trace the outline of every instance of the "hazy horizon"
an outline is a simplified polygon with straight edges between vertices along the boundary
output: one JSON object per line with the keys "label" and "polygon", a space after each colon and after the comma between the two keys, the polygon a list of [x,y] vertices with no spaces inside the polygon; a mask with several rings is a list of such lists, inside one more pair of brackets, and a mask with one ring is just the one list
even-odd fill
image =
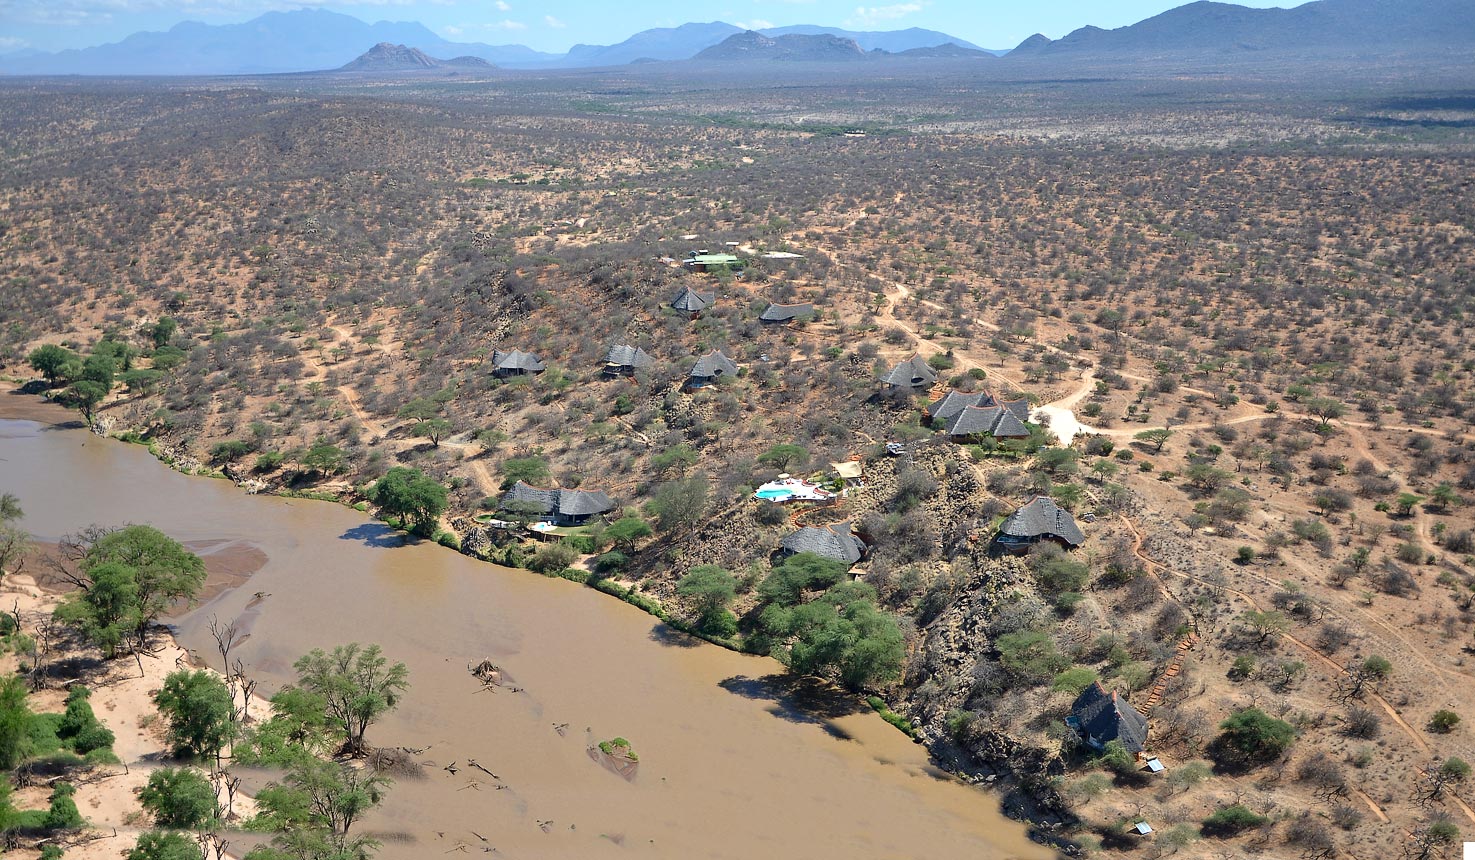
{"label": "hazy horizon", "polygon": [[[1007,49],[1038,32],[1056,39],[1087,24],[1108,29],[1125,26],[1186,4],[1187,0],[1119,0],[1103,3],[1086,0],[1045,0],[1032,4],[954,0],[917,0],[865,6],[846,0],[729,0],[702,7],[659,0],[635,0],[616,6],[577,0],[543,0],[535,5],[525,0],[345,0],[341,2],[293,2],[289,0],[5,0],[0,9],[0,54],[24,50],[55,51],[117,42],[136,32],[166,30],[188,20],[214,25],[243,23],[268,12],[318,8],[343,13],[366,21],[419,22],[449,41],[523,45],[550,53],[563,53],[576,44],[615,44],[642,30],[694,22],[722,21],[751,30],[805,24],[865,31],[923,28],[937,30],[989,49]],[[1279,0],[1239,0],[1238,5],[1260,8],[1293,7],[1302,3]]]}

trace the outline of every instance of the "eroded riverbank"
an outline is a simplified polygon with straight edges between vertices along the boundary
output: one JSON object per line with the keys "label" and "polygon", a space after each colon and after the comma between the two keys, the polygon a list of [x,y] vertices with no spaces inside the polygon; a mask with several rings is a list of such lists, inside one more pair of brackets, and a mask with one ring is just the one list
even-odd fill
{"label": "eroded riverbank", "polygon": [[[796,706],[779,664],[688,640],[636,609],[579,586],[486,565],[430,544],[402,545],[398,534],[354,511],[329,503],[245,495],[226,482],[186,477],[155,463],[146,450],[72,430],[13,424],[0,437],[0,485],[23,500],[27,527],[44,540],[91,523],[149,522],[183,541],[242,542],[265,557],[244,587],[227,590],[179,620],[179,640],[203,656],[213,651],[204,625],[211,616],[242,620],[252,634],[238,652],[266,690],[289,680],[291,661],[308,649],[349,641],[376,642],[410,667],[412,688],[404,706],[371,734],[375,744],[422,749],[424,779],[402,779],[368,827],[385,839],[383,858],[407,858],[494,847],[508,856],[784,857],[1051,856],[1025,838],[1024,826],[1001,816],[996,798],[938,773],[922,750],[854,701],[834,699],[809,710]],[[641,755],[639,775],[630,783],[589,760],[587,746],[615,735],[629,738]],[[505,667],[512,684],[486,693],[466,669],[485,658]],[[496,776],[466,767],[473,758]]]}

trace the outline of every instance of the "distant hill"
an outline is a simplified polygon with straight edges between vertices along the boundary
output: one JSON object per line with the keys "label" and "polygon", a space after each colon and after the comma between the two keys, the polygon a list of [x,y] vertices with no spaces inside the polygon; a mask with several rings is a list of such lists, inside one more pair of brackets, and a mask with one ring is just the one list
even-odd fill
{"label": "distant hill", "polygon": [[476,69],[489,70],[496,67],[479,57],[465,56],[444,60],[434,58],[415,48],[382,42],[337,70],[343,72],[390,72],[444,69]]}
{"label": "distant hill", "polygon": [[792,34],[769,37],[755,31],[746,31],[729,37],[718,44],[699,52],[693,59],[700,62],[765,61],[799,61],[822,62],[863,60],[868,56],[855,41],[827,34],[813,35]]}
{"label": "distant hill", "polygon": [[84,49],[32,55],[0,57],[0,72],[11,74],[165,75],[258,74],[336,69],[360,56],[367,46],[383,43],[411,46],[432,56],[473,56],[498,64],[536,61],[551,56],[523,47],[450,43],[418,23],[380,22],[370,25],[350,16],[322,10],[302,10],[290,12],[270,12],[242,24],[215,26],[186,21],[164,32],[139,32],[115,43]]}
{"label": "distant hill", "polygon": [[893,56],[900,58],[925,59],[949,59],[966,58],[996,60],[998,55],[990,51],[965,47],[951,43],[933,46],[913,48],[893,53]]}
{"label": "distant hill", "polygon": [[[240,24],[215,26],[186,21],[166,31],[136,33],[118,42],[84,49],[47,53],[28,51],[0,55],[0,74],[167,75],[233,75],[333,70],[353,62],[368,46],[383,43],[406,46],[430,57],[475,57],[504,68],[534,69],[607,66],[687,59],[744,30],[725,22],[689,23],[677,27],[648,29],[614,45],[576,45],[564,54],[543,53],[524,46],[450,42],[415,22],[379,22],[371,25],[350,16],[324,10],[272,12]],[[891,32],[860,33],[823,27],[803,26],[780,28],[764,35],[829,35],[854,41],[865,50],[901,51],[950,43],[968,47],[977,47],[947,34],[915,28]]]}
{"label": "distant hill", "polygon": [[1209,56],[1259,52],[1296,53],[1308,58],[1330,55],[1355,56],[1458,47],[1475,51],[1475,4],[1467,0],[1315,0],[1290,9],[1256,9],[1205,0],[1178,7],[1130,26],[1112,30],[1085,26],[1054,42],[1033,36],[1013,51],[1010,56],[1060,57],[1098,55],[1130,55],[1138,59],[1177,55]]}
{"label": "distant hill", "polygon": [[617,44],[605,46],[577,44],[550,65],[584,67],[622,65],[638,60],[680,60],[690,58],[702,50],[743,31],[738,27],[722,22],[690,23],[673,28],[657,28],[643,31]]}
{"label": "distant hill", "polygon": [[[333,70],[354,62],[367,46],[385,43],[419,51],[427,57],[471,57],[511,69],[581,68],[691,59],[725,62],[744,59],[849,61],[864,56],[971,58],[978,46],[941,32],[917,28],[867,33],[802,24],[751,33],[720,21],[646,30],[613,45],[576,45],[564,54],[542,53],[523,46],[450,42],[415,22],[367,22],[323,9],[268,13],[241,24],[213,26],[188,21],[163,32],[138,32],[117,43],[55,53],[19,52],[0,56],[0,74],[162,75],[229,75]],[[1404,63],[1459,62],[1460,51],[1475,54],[1475,0],[1315,0],[1289,9],[1253,9],[1220,2],[1193,2],[1121,29],[1083,27],[1056,41],[1034,35],[1006,54],[1015,62],[1056,63],[1077,60],[1148,62],[1158,59],[1198,66],[1273,57],[1278,64],[1314,63],[1326,59],[1365,64],[1369,58],[1397,55]]]}
{"label": "distant hill", "polygon": [[977,45],[942,32],[915,27],[896,31],[862,32],[809,25],[790,26],[760,30],[763,35],[773,37],[788,35],[829,35],[854,41],[865,51],[879,50],[894,53],[901,53],[917,49],[938,47],[950,44],[980,52],[995,53],[981,48]]}

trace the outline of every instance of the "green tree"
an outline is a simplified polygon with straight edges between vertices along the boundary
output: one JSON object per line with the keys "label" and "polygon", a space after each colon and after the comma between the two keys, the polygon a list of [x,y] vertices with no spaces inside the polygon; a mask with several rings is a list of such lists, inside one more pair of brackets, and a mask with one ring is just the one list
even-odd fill
{"label": "green tree", "polygon": [[1249,631],[1256,636],[1256,645],[1263,646],[1266,641],[1289,630],[1289,620],[1282,612],[1275,611],[1248,610],[1241,615],[1241,620]]}
{"label": "green tree", "polygon": [[663,483],[658,487],[646,509],[654,516],[658,530],[668,534],[693,528],[701,522],[707,505],[709,489],[707,480],[699,475]]}
{"label": "green tree", "polygon": [[414,533],[428,537],[432,535],[441,514],[446,510],[448,503],[448,490],[437,481],[416,469],[405,467],[393,467],[381,479],[367,489],[366,496],[387,514],[402,519]]}
{"label": "green tree", "polygon": [[783,471],[788,469],[790,465],[801,466],[808,461],[810,455],[808,450],[801,446],[793,444],[782,443],[774,445],[757,458],[758,462]]}
{"label": "green tree", "polygon": [[243,764],[282,768],[289,767],[300,759],[330,754],[340,742],[333,740],[333,729],[327,716],[325,698],[311,691],[289,685],[271,697],[272,710],[270,718],[248,729],[241,743],[237,743],[232,750],[233,760]]}
{"label": "green tree", "polygon": [[417,397],[405,404],[399,409],[397,414],[399,418],[420,422],[427,421],[439,415],[443,407],[441,403],[426,397]]}
{"label": "green tree", "polygon": [[56,619],[80,632],[109,659],[119,655],[141,625],[142,613],[135,569],[123,564],[108,562],[93,566],[89,572],[91,583],[87,590],[73,593],[60,603],[54,613]]}
{"label": "green tree", "polygon": [[253,823],[254,828],[277,830],[270,850],[248,854],[246,858],[302,858],[306,860],[355,860],[368,857],[379,844],[370,838],[352,836],[352,829],[368,812],[381,803],[391,781],[371,769],[361,769],[331,761],[306,758],[295,763],[281,779],[268,785],[256,796],[259,812]]}
{"label": "green tree", "polygon": [[293,664],[299,678],[297,686],[322,698],[326,719],[343,743],[342,753],[358,756],[366,753],[365,735],[369,727],[382,716],[396,707],[408,686],[408,670],[403,662],[390,664],[378,645],[360,646],[357,642],[335,647],[330,654],[316,648]]}
{"label": "green tree", "polygon": [[1413,507],[1423,501],[1423,497],[1417,495],[1409,492],[1402,492],[1395,499],[1398,515],[1407,516],[1411,514]]}
{"label": "green tree", "polygon": [[635,516],[624,516],[608,526],[604,531],[604,538],[619,547],[629,551],[640,539],[650,536],[653,532],[651,526],[642,518]]}
{"label": "green tree", "polygon": [[1224,838],[1233,836],[1245,830],[1264,825],[1270,820],[1239,804],[1219,808],[1203,821],[1202,830],[1205,835]]}
{"label": "green tree", "polygon": [[220,815],[215,790],[204,773],[192,768],[163,768],[153,772],[139,796],[141,805],[153,815],[158,827],[176,829],[193,829],[207,825]]}
{"label": "green tree", "polygon": [[203,856],[200,846],[193,837],[181,832],[154,830],[140,834],[135,846],[127,856],[127,860],[202,860]]}
{"label": "green tree", "polygon": [[731,573],[716,565],[701,565],[694,568],[677,583],[676,589],[677,593],[691,600],[696,611],[698,628],[707,633],[720,636],[729,636],[736,632],[736,620],[727,609],[736,596],[737,580]]}
{"label": "green tree", "polygon": [[116,656],[125,644],[136,651],[144,643],[149,629],[163,612],[178,603],[191,603],[206,579],[203,561],[167,535],[151,526],[132,525],[105,533],[86,548],[76,570],[67,577],[81,589],[65,598],[56,611],[56,617],[82,631],[109,656]]}
{"label": "green tree", "polygon": [[111,389],[117,372],[117,365],[110,356],[99,354],[93,354],[84,359],[80,381],[91,381],[100,385],[105,392]]}
{"label": "green tree", "polygon": [[24,680],[20,676],[11,674],[0,677],[0,770],[11,771],[26,759],[32,747],[30,730],[34,717],[27,704],[27,692]]}
{"label": "green tree", "polygon": [[152,393],[164,376],[162,371],[150,368],[136,368],[125,372],[120,376],[121,380],[129,392],[145,394]]}
{"label": "green tree", "polygon": [[1430,491],[1430,502],[1440,510],[1446,510],[1450,507],[1461,503],[1461,498],[1449,482],[1441,482]]}
{"label": "green tree", "polygon": [[1079,459],[1079,453],[1072,448],[1046,448],[1038,454],[1038,463],[1046,471],[1052,475],[1066,475],[1075,474],[1078,470],[1077,463]]}
{"label": "green tree", "polygon": [[0,497],[0,577],[18,570],[32,547],[29,532],[16,523],[24,517],[18,498],[10,493],[2,493]]}
{"label": "green tree", "polygon": [[434,417],[418,423],[411,428],[411,435],[418,437],[428,438],[434,447],[438,448],[440,440],[452,432],[453,426],[450,421],[439,417]]}
{"label": "green tree", "polygon": [[1422,831],[1414,836],[1414,841],[1406,855],[1411,860],[1429,860],[1443,855],[1446,847],[1459,840],[1460,834],[1459,828],[1446,818],[1436,818]]}
{"label": "green tree", "polygon": [[828,588],[840,582],[846,571],[844,563],[809,552],[801,552],[791,556],[772,569],[769,574],[758,586],[758,595],[763,602],[781,607],[789,607],[799,603],[804,592]]}
{"label": "green tree", "polygon": [[89,703],[90,692],[86,686],[74,685],[69,692],[64,713],[56,731],[57,737],[77,752],[84,755],[96,749],[110,748],[116,740],[114,734],[97,719]]}
{"label": "green tree", "polygon": [[167,345],[178,329],[178,324],[173,318],[166,316],[161,318],[147,331],[156,349]]}
{"label": "green tree", "polygon": [[658,474],[663,475],[669,472],[674,471],[683,476],[698,461],[698,455],[691,447],[683,443],[674,446],[652,457],[650,462],[653,470]]}
{"label": "green tree", "polygon": [[1342,417],[1345,413],[1345,406],[1340,402],[1330,397],[1314,397],[1306,402],[1306,409],[1320,420],[1320,428],[1328,428],[1331,421]]}
{"label": "green tree", "polygon": [[1000,665],[1015,678],[1030,683],[1042,683],[1065,669],[1070,663],[1068,658],[1059,653],[1052,638],[1045,631],[1030,629],[1003,634],[996,639],[994,645],[999,654]]}
{"label": "green tree", "polygon": [[50,387],[67,380],[64,372],[69,364],[80,365],[80,356],[70,350],[54,344],[45,344],[31,351],[28,356],[28,363],[33,369],[42,374]]}
{"label": "green tree", "polygon": [[308,474],[329,475],[337,474],[345,470],[346,456],[344,451],[325,439],[320,439],[296,457],[297,462],[305,469]]}
{"label": "green tree", "polygon": [[1064,483],[1053,486],[1050,491],[1051,497],[1066,509],[1074,510],[1085,497],[1084,489],[1078,485],[1069,483]]}
{"label": "green tree", "polygon": [[1221,733],[1214,743],[1215,758],[1223,767],[1238,768],[1264,764],[1279,758],[1295,740],[1296,732],[1290,724],[1272,717],[1253,707],[1236,712],[1220,724]]}
{"label": "green tree", "polygon": [[216,756],[233,736],[233,705],[230,692],[224,682],[210,672],[182,670],[169,674],[153,700],[168,722],[171,742],[180,754],[205,758]]}
{"label": "green tree", "polygon": [[1173,430],[1166,428],[1156,428],[1142,431],[1134,435],[1134,439],[1152,446],[1153,453],[1160,453],[1168,440],[1175,434]]}
{"label": "green tree", "polygon": [[510,489],[517,481],[536,486],[546,483],[551,475],[547,460],[539,456],[507,458],[502,464],[500,470],[504,478],[502,489]]}
{"label": "green tree", "polygon": [[874,602],[875,591],[863,583],[845,583],[833,587],[817,600],[790,608],[771,606],[762,614],[762,624],[777,643],[771,653],[795,671],[805,674],[837,673],[842,683],[856,689],[892,680],[899,675],[904,651],[901,634],[893,617],[878,610]]}
{"label": "green tree", "polygon": [[1073,667],[1056,675],[1051,683],[1051,689],[1056,692],[1064,692],[1073,696],[1078,695],[1086,688],[1098,680],[1097,672],[1085,667]]}
{"label": "green tree", "polygon": [[137,348],[125,341],[116,339],[110,335],[96,343],[92,351],[92,356],[104,358],[111,362],[115,372],[125,372],[132,369],[139,352]]}
{"label": "green tree", "polygon": [[62,405],[77,409],[82,413],[84,420],[90,424],[93,420],[96,409],[106,398],[109,389],[100,382],[89,379],[80,379],[69,385],[58,399]]}

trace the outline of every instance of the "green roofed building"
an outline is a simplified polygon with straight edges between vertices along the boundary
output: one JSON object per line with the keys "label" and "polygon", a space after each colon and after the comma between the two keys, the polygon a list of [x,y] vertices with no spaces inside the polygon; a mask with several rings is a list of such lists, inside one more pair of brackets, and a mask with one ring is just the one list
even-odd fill
{"label": "green roofed building", "polygon": [[683,262],[684,267],[692,271],[700,272],[723,271],[741,271],[745,265],[745,261],[735,255],[722,253],[720,254],[702,254],[694,255]]}

